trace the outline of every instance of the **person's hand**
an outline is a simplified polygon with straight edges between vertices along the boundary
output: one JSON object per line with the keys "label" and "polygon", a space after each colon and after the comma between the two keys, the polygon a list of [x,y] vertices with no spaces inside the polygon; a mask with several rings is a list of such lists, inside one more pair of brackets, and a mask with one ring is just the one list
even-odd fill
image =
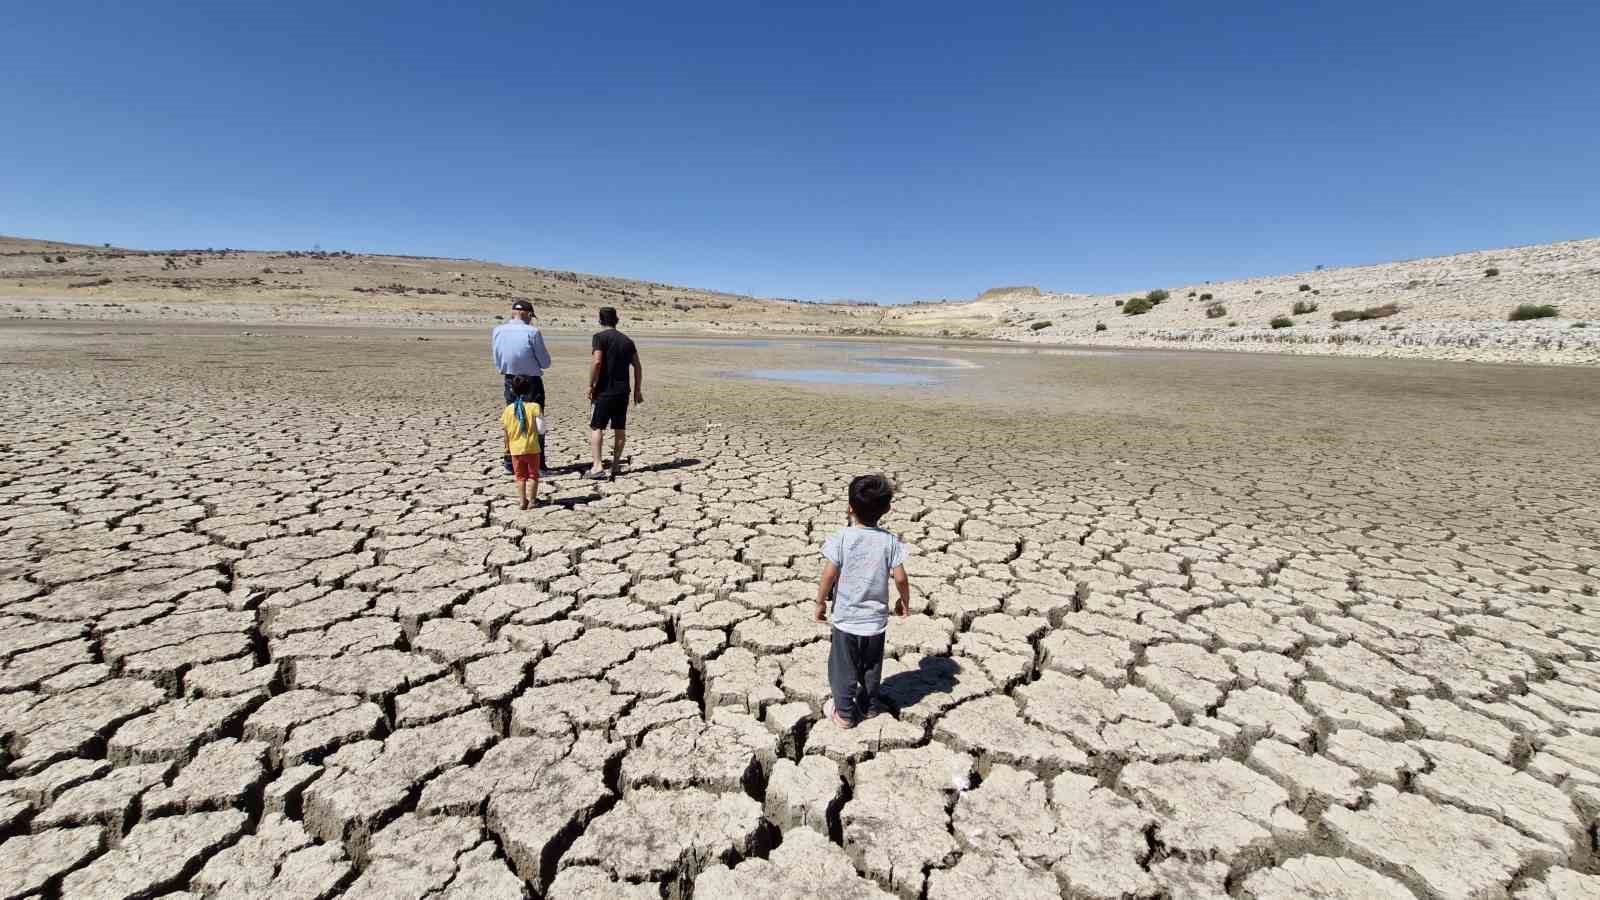
{"label": "person's hand", "polygon": [[910,613],[909,603],[906,598],[899,598],[896,602],[895,614],[903,618],[909,617]]}
{"label": "person's hand", "polygon": [[635,390],[634,395],[634,403],[637,405],[644,405],[644,398],[641,390]]}
{"label": "person's hand", "polygon": [[815,621],[819,623],[827,623],[827,614],[825,602],[818,602],[815,607]]}
{"label": "person's hand", "polygon": [[593,386],[590,386],[587,391],[587,399],[592,403],[595,398],[595,390]]}

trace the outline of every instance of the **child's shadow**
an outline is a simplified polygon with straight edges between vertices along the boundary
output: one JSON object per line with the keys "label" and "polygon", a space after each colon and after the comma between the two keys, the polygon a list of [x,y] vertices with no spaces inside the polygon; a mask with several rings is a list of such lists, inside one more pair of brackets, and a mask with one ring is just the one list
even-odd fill
{"label": "child's shadow", "polygon": [[884,679],[880,684],[879,695],[897,714],[902,710],[915,705],[932,694],[951,694],[959,683],[963,667],[961,663],[949,656],[923,656],[915,669],[896,673]]}

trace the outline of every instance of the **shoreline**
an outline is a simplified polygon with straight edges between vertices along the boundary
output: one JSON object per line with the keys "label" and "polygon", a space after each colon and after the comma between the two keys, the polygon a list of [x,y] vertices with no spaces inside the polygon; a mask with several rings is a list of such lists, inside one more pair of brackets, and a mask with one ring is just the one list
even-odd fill
{"label": "shoreline", "polygon": [[[1043,334],[1002,327],[993,335],[936,333],[925,330],[875,327],[841,329],[798,323],[735,322],[720,324],[686,322],[667,329],[653,323],[635,324],[629,331],[655,337],[809,339],[867,342],[884,340],[1042,350],[1112,350],[1262,354],[1367,359],[1401,359],[1498,365],[1573,367],[1600,367],[1600,325],[1574,329],[1572,320],[1556,319],[1536,322],[1414,321],[1394,332],[1370,323],[1353,323],[1337,329],[1321,325],[1300,325],[1293,329],[1165,329],[1107,335]],[[7,325],[138,322],[151,325],[332,329],[378,329],[421,332],[464,333],[492,328],[500,319],[492,314],[389,310],[331,311],[300,304],[278,305],[193,302],[172,305],[155,300],[108,303],[72,298],[13,300],[0,307],[0,323]],[[588,323],[569,317],[553,317],[540,325],[554,336],[582,334]]]}

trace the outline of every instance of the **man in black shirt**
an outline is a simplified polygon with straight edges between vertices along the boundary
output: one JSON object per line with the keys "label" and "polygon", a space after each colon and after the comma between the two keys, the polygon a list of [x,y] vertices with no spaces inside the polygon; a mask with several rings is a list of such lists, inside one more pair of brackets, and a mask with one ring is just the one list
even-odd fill
{"label": "man in black shirt", "polygon": [[585,475],[591,478],[606,478],[607,471],[601,455],[605,427],[614,429],[614,450],[611,476],[615,477],[626,438],[626,422],[629,400],[629,368],[633,370],[632,398],[634,403],[642,404],[642,367],[633,341],[615,328],[620,318],[613,307],[601,307],[598,320],[604,329],[593,336],[589,396],[592,404],[591,427],[593,466]]}

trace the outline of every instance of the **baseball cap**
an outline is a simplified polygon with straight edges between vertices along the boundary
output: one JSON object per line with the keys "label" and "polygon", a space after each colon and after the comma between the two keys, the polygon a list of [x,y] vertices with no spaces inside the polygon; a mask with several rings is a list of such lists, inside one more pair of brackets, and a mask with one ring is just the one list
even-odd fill
{"label": "baseball cap", "polygon": [[511,305],[511,309],[518,311],[524,311],[533,312],[533,305],[526,299],[516,299]]}

